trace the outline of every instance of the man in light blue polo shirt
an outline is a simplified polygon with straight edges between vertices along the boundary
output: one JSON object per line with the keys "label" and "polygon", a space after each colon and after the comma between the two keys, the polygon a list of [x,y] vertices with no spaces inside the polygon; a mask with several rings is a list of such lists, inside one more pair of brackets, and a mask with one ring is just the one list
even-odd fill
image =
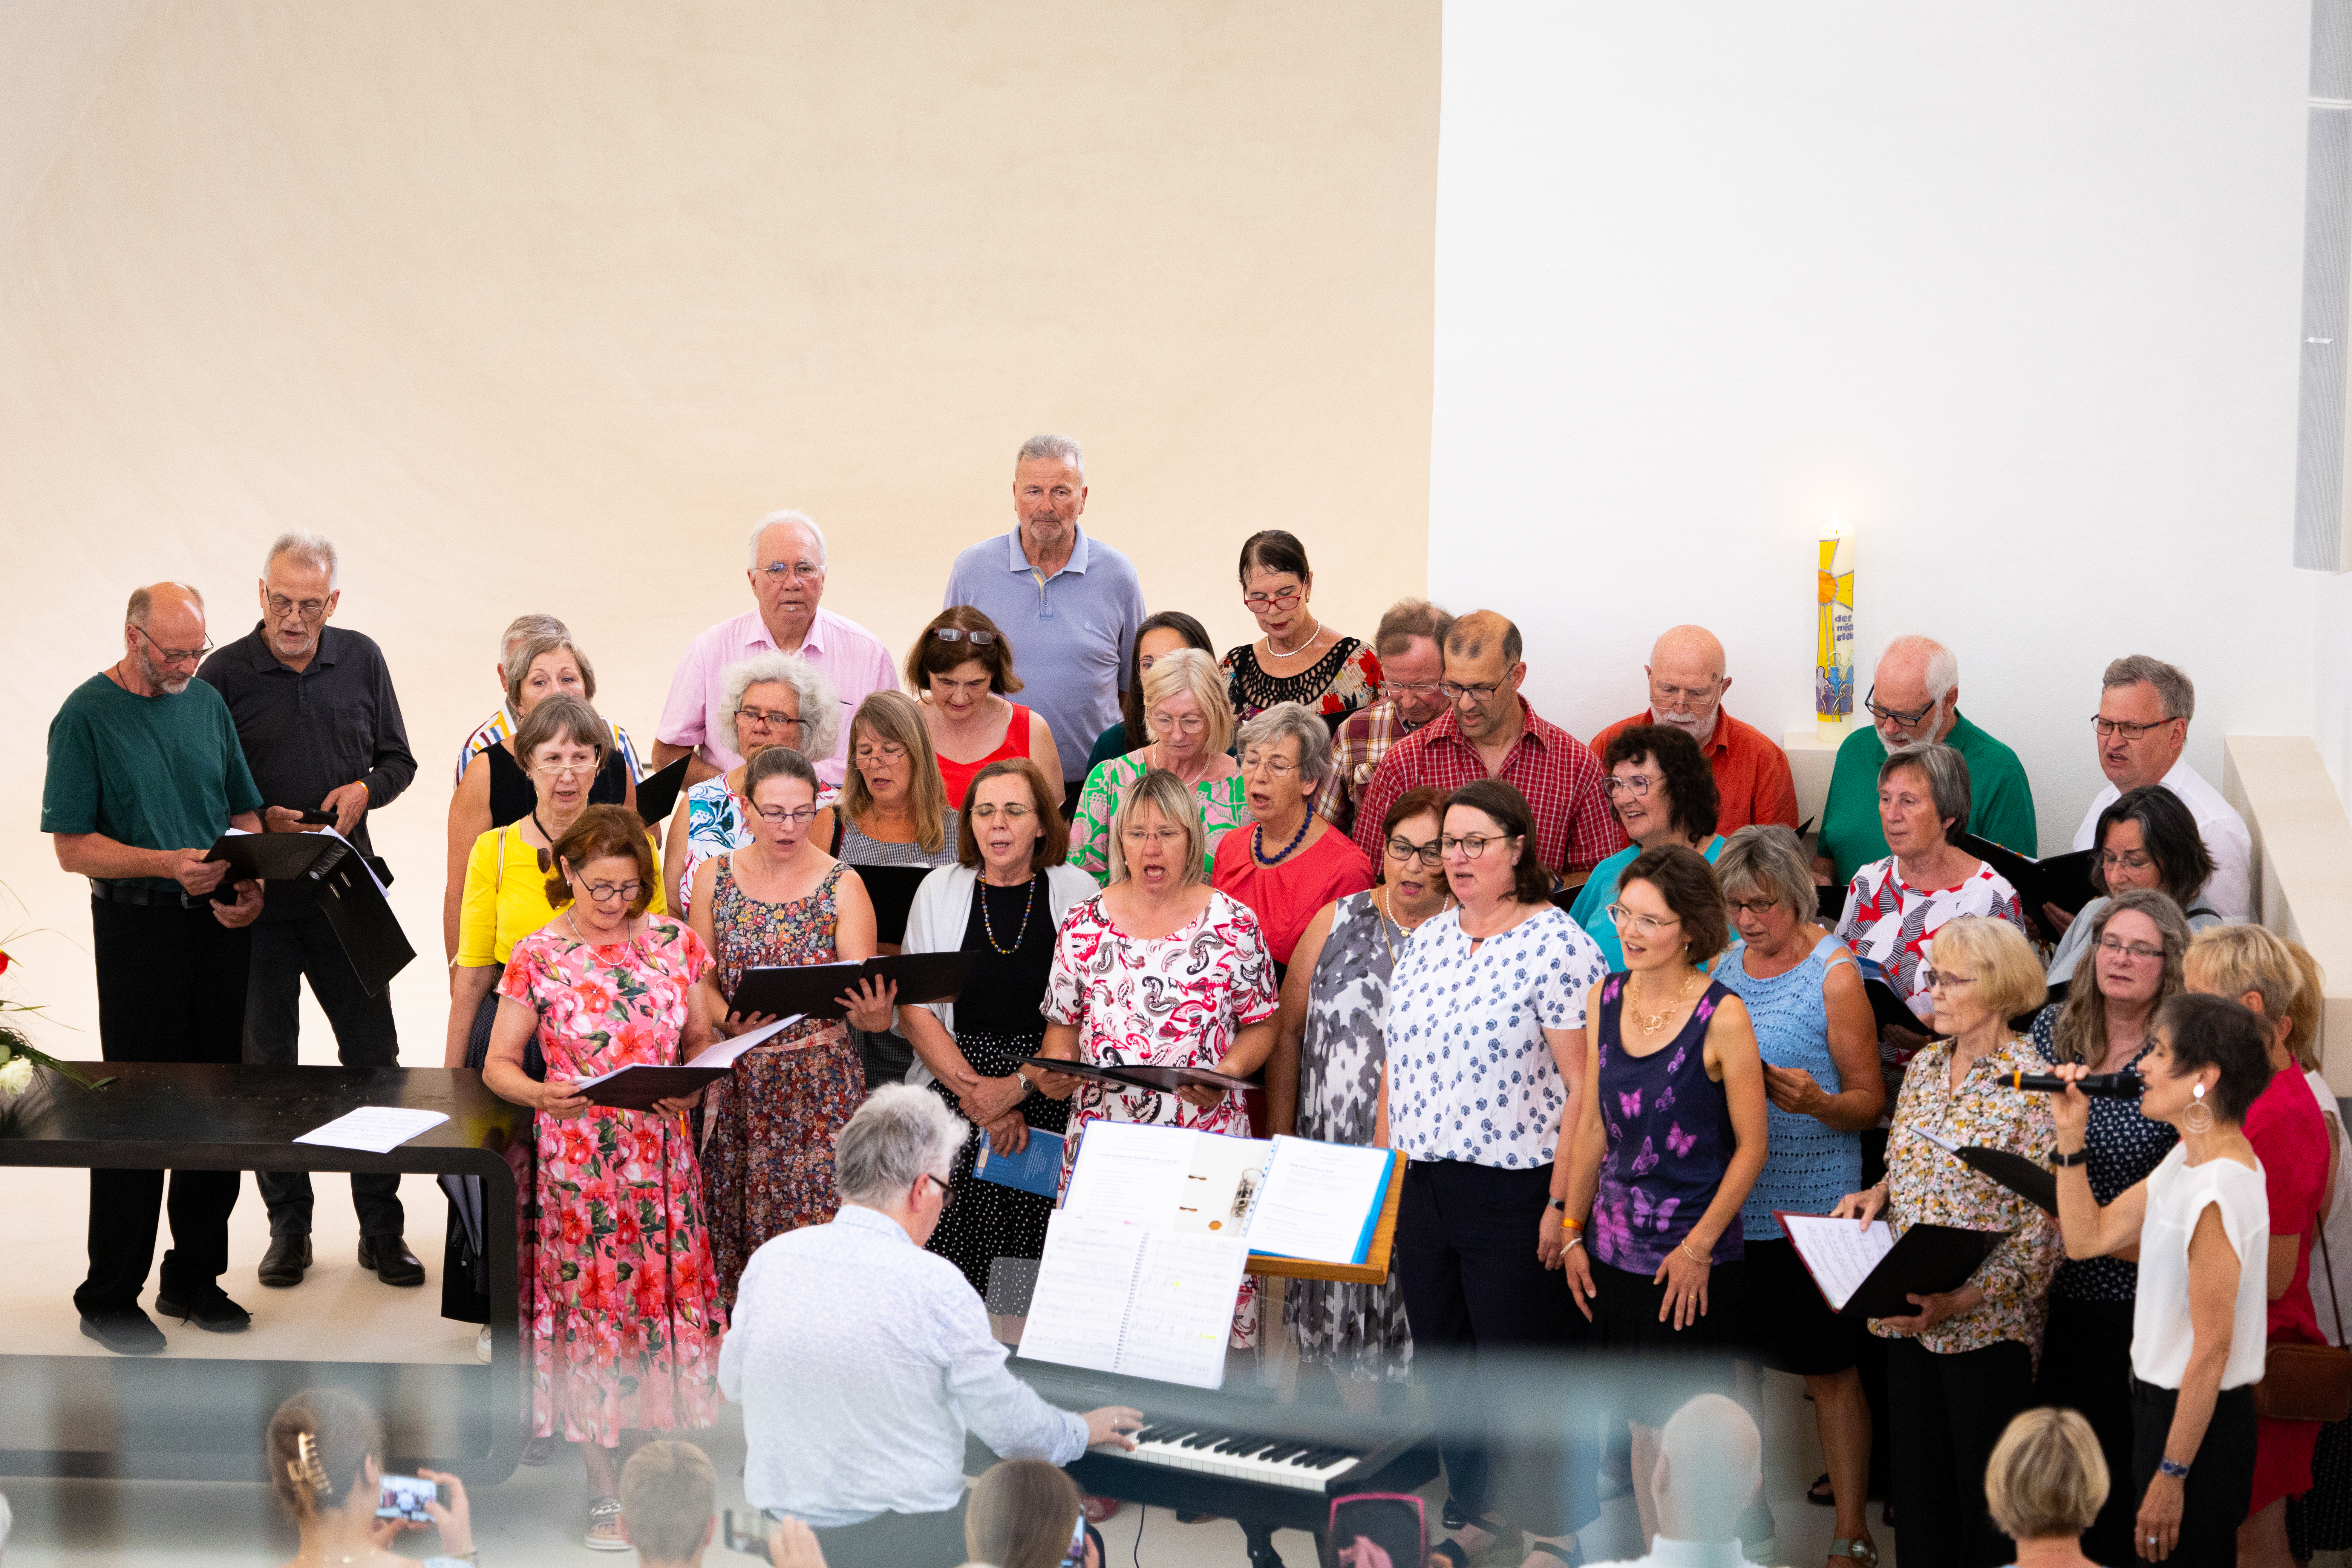
{"label": "man in light blue polo shirt", "polygon": [[1025,703],[1050,726],[1064,763],[1066,796],[1084,781],[1085,761],[1099,734],[1120,718],[1119,700],[1145,605],[1135,566],[1123,552],[1087,534],[1079,525],[1087,497],[1080,445],[1066,436],[1040,435],[1024,443],[1017,455],[1013,488],[1017,529],[969,548],[954,561],[942,605],[971,605],[995,622],[1010,641]]}

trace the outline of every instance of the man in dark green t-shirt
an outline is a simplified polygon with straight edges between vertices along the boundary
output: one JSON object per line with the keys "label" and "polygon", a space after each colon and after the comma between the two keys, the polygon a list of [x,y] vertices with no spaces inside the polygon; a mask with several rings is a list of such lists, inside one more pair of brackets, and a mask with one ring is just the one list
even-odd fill
{"label": "man in dark green t-shirt", "polygon": [[[208,646],[202,599],[193,589],[168,582],[135,591],[125,616],[122,658],[71,692],[50,725],[41,822],[65,870],[89,877],[102,1055],[110,1061],[238,1062],[241,1058],[252,922],[263,908],[260,882],[239,882],[233,905],[213,901],[226,866],[204,857],[226,827],[261,831],[260,799],[226,706],[214,688],[191,679]],[[88,1277],[74,1295],[84,1335],[121,1353],[154,1353],[166,1339],[137,1304],[152,1263],[164,1184],[163,1171],[92,1170]],[[237,1172],[177,1172],[172,1174],[173,1247],[163,1255],[156,1310],[215,1331],[236,1331],[250,1320],[217,1284],[227,1265],[227,1220],[239,1189]]]}
{"label": "man in dark green t-shirt", "polygon": [[1816,872],[1843,885],[1859,868],[1888,855],[1877,807],[1877,773],[1890,751],[1939,741],[1958,752],[1968,765],[1972,804],[1966,830],[2031,858],[2037,853],[2038,833],[2030,784],[2014,752],[1959,714],[1957,659],[1948,649],[1923,636],[1895,638],[1879,659],[1866,705],[1874,724],[1852,733],[1839,747],[1817,839]]}

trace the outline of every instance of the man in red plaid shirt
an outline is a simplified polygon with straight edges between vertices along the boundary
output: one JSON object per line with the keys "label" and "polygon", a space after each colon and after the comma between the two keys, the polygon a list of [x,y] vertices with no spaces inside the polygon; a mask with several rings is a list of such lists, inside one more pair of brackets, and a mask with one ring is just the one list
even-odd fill
{"label": "man in red plaid shirt", "polygon": [[1358,800],[1353,837],[1374,865],[1385,852],[1380,827],[1390,804],[1406,790],[1425,784],[1450,792],[1479,779],[1496,776],[1513,784],[1528,800],[1536,823],[1538,860],[1571,885],[1628,842],[1607,803],[1603,771],[1591,751],[1576,738],[1538,716],[1518,692],[1527,672],[1517,627],[1497,613],[1478,610],[1454,620],[1444,641],[1444,685],[1450,706],[1442,716],[1401,739],[1389,750]]}

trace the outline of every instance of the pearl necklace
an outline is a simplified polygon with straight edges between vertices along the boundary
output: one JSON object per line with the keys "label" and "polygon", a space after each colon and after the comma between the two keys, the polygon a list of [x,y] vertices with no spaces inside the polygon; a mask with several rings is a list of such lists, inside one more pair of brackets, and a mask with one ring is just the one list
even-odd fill
{"label": "pearl necklace", "polygon": [[1271,633],[1266,634],[1265,640],[1270,655],[1276,658],[1286,658],[1295,657],[1319,637],[1321,629],[1319,619],[1316,619],[1314,631],[1309,635],[1304,643],[1297,644],[1287,649],[1281,648]]}

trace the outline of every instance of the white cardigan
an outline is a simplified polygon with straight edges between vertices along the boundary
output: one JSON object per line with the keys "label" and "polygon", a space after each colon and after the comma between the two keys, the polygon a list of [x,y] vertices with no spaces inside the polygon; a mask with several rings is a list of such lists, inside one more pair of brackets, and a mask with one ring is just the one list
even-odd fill
{"label": "white cardigan", "polygon": [[[905,953],[960,951],[970,916],[971,903],[979,877],[978,869],[956,864],[936,868],[920,883],[911,905],[902,949]],[[1046,870],[1049,915],[1057,929],[1071,909],[1102,890],[1089,875],[1066,863]],[[929,1010],[952,1037],[955,1029],[953,1002],[919,1004]],[[906,1077],[908,1084],[928,1084],[934,1076],[918,1054]]]}

